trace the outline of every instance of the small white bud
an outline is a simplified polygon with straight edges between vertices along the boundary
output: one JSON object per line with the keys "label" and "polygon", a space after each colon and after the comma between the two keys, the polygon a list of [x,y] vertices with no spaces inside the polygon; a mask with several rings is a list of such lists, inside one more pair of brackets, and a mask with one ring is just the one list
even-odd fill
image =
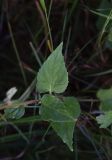
{"label": "small white bud", "polygon": [[6,93],[6,99],[5,97],[4,102],[9,104],[10,103],[12,98],[15,94],[17,92],[17,88],[15,87],[13,87],[9,89]]}

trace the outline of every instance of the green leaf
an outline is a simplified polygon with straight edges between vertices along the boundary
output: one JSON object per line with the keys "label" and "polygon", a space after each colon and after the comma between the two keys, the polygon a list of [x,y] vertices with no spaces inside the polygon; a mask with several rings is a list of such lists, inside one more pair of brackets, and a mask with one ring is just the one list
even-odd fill
{"label": "green leaf", "polygon": [[74,127],[77,119],[80,113],[80,107],[78,101],[73,97],[68,97],[64,98],[61,100],[58,98],[52,95],[44,95],[42,98],[42,105],[40,109],[41,118],[44,120],[52,122],[51,123],[51,125],[55,131],[61,138],[63,141],[63,142],[67,144],[71,151],[73,151],[73,137]]}
{"label": "green leaf", "polygon": [[80,112],[80,107],[79,103],[76,98],[72,97],[64,97],[63,100],[64,105],[67,112],[65,112],[69,114],[69,116],[77,118],[79,115],[81,111]]}
{"label": "green leaf", "polygon": [[108,89],[100,89],[97,94],[97,96],[100,100],[101,102],[100,107],[103,111],[107,111],[112,109],[112,88]]}
{"label": "green leaf", "polygon": [[75,126],[74,122],[51,122],[51,125],[52,127],[60,138],[62,139],[65,144],[67,144],[70,150],[73,151],[73,138],[74,126]]}
{"label": "green leaf", "polygon": [[100,128],[106,128],[112,124],[112,111],[108,111],[107,113],[106,111],[104,115],[97,116],[96,119],[98,123],[99,125],[100,123]]}
{"label": "green leaf", "polygon": [[45,1],[43,0],[39,0],[43,10],[46,12],[46,8]]}
{"label": "green leaf", "polygon": [[61,101],[59,98],[52,95],[49,95],[47,94],[43,96],[41,100],[42,106],[41,106],[39,111],[41,115],[41,117],[45,120],[56,122],[60,122],[61,121],[66,122],[70,121],[71,122],[75,121],[78,116],[79,116],[80,112],[80,106],[77,100],[73,97],[64,97]]}
{"label": "green leaf", "polygon": [[17,119],[21,118],[24,114],[25,112],[25,108],[21,107],[17,108],[12,108],[6,109],[4,110],[5,116],[7,119]]}
{"label": "green leaf", "polygon": [[41,100],[42,104],[42,106],[41,106],[39,111],[43,120],[57,122],[63,122],[61,121],[65,122],[70,121],[70,122],[74,120],[72,119],[71,121],[71,117],[68,116],[65,112],[65,108],[64,104],[61,100],[56,97],[52,95],[44,95]]}
{"label": "green leaf", "polygon": [[64,92],[68,85],[68,74],[65,66],[63,54],[62,56],[62,42],[53,52],[44,63],[40,69],[37,76],[37,91],[41,93],[49,92],[50,93],[54,92],[55,93],[60,93]]}

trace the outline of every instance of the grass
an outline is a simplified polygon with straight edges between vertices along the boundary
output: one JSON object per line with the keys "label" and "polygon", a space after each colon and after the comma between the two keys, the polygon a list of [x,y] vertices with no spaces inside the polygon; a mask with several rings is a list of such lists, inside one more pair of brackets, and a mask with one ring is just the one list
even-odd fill
{"label": "grass", "polygon": [[[92,112],[98,108],[99,103],[96,98],[96,93],[99,88],[106,88],[111,86],[112,78],[111,76],[112,70],[111,46],[109,49],[106,45],[108,42],[109,26],[111,22],[111,11],[107,14],[102,13],[100,9],[108,9],[106,2],[104,4],[104,8],[100,8],[102,1],[93,3],[92,1],[87,2],[75,0],[76,1],[62,1],[58,2],[53,0],[47,1],[45,5],[41,5],[42,1],[25,1],[19,2],[0,1],[0,34],[1,38],[0,43],[0,66],[1,70],[0,83],[0,91],[1,103],[5,96],[7,90],[14,86],[18,87],[18,91],[14,98],[25,101],[30,100],[37,100],[40,95],[36,93],[35,87],[36,81],[36,75],[38,70],[51,51],[62,41],[64,42],[63,52],[68,70],[69,76],[69,86],[64,95],[73,95],[84,101],[80,102],[82,111]],[[73,159],[77,160],[98,159],[102,159],[111,160],[112,157],[111,152],[111,146],[112,142],[110,130],[99,130],[96,122],[89,117],[81,115],[76,128],[74,144],[75,151],[71,153],[51,129],[45,122],[38,122],[39,118],[37,115],[39,109],[31,106],[30,108],[26,108],[26,115],[21,119],[9,122],[5,121],[0,123],[0,136],[1,134],[0,143],[0,158],[4,160],[6,159],[12,159],[45,160],[50,159],[54,160],[61,159],[71,160]],[[97,26],[97,22],[103,19],[105,21],[99,30]]]}

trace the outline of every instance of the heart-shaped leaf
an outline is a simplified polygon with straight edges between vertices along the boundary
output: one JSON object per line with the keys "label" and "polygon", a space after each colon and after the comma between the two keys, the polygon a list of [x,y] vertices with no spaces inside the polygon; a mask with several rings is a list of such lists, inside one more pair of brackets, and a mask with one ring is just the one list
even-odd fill
{"label": "heart-shaped leaf", "polygon": [[73,97],[68,97],[64,98],[61,100],[58,98],[52,95],[44,95],[42,98],[42,105],[40,109],[40,114],[42,119],[51,122],[51,125],[56,132],[61,138],[63,141],[63,142],[67,144],[71,151],[73,151],[73,137],[74,127],[77,119],[80,113],[80,108],[79,104],[75,98]]}
{"label": "heart-shaped leaf", "polygon": [[40,69],[37,76],[37,91],[41,93],[49,92],[50,93],[54,92],[55,93],[60,93],[64,92],[68,85],[68,74],[65,66],[63,54],[62,56],[62,42],[53,52],[44,63]]}

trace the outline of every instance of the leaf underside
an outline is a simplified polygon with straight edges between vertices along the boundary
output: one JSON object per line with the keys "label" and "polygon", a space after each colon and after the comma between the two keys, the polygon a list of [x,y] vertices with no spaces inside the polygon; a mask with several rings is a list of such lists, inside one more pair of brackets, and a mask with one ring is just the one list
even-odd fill
{"label": "leaf underside", "polygon": [[7,119],[18,119],[22,117],[25,113],[25,108],[23,107],[19,107],[17,108],[12,108],[6,109],[4,110],[5,116]]}
{"label": "leaf underside", "polygon": [[106,111],[104,115],[97,116],[96,119],[98,123],[99,125],[100,123],[100,128],[105,128],[109,127],[112,123],[112,111],[108,111],[107,113]]}

